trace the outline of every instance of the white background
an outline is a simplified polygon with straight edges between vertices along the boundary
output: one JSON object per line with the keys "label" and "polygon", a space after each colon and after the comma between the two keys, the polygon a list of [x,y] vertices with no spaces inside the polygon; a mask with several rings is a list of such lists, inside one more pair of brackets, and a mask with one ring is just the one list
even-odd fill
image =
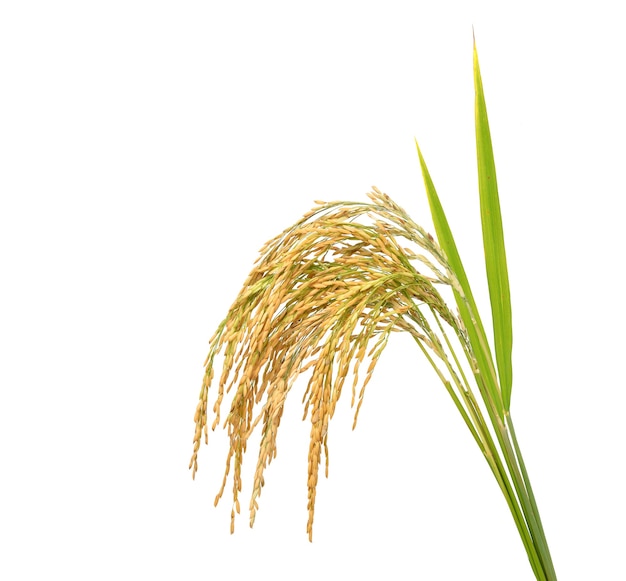
{"label": "white background", "polygon": [[287,407],[277,461],[270,467],[255,528],[250,530],[244,513],[229,536],[229,498],[213,508],[225,457],[226,434],[219,430],[202,450],[195,483],[188,472],[195,407],[209,338],[234,298],[262,243],[296,220],[317,198],[362,200],[372,184],[392,195],[417,221],[432,229],[413,143],[418,138],[450,220],[482,309],[488,306],[482,266],[473,131],[472,24],[476,34],[495,149],[511,281],[514,319],[514,385],[512,409],[560,580],[626,579],[624,518],[624,280],[625,38],[617,2],[414,2],[3,2],[0,11],[0,576],[4,579],[332,579],[525,580],[533,578],[523,547],[496,483],[446,393],[407,339],[394,336],[370,385],[356,432],[351,432],[347,399],[331,427],[331,474],[319,487],[313,545],[305,538],[307,424],[300,421],[302,386],[296,386]]}

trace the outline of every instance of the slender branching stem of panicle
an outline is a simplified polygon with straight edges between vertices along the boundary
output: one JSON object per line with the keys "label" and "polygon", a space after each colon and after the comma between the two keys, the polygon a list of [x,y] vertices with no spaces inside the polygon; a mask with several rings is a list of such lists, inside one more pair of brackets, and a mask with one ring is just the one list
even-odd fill
{"label": "slender branching stem of panicle", "polygon": [[[319,468],[323,456],[328,477],[328,428],[346,381],[351,387],[355,427],[369,380],[392,332],[408,332],[437,374],[489,465],[508,504],[537,578],[546,579],[543,571],[552,565],[540,542],[546,541],[508,411],[504,416],[497,396],[497,374],[486,378],[478,372],[477,357],[490,361],[490,356],[475,351],[463,321],[451,311],[441,293],[446,289],[461,296],[463,291],[444,254],[435,241],[386,195],[374,188],[369,203],[343,202],[321,203],[299,221],[266,244],[234,303],[212,337],[195,417],[196,426],[190,467],[195,477],[202,434],[208,442],[208,400],[219,353],[224,355],[213,411],[212,431],[223,422],[230,439],[223,481],[215,502],[222,497],[232,471],[232,493],[231,532],[240,506],[243,461],[250,435],[258,428],[261,435],[249,506],[251,527],[254,522],[264,481],[264,471],[277,454],[276,442],[286,399],[298,375],[310,373],[303,399],[305,419],[310,418],[307,536],[312,537]],[[228,414],[222,422],[220,411],[225,395],[233,393]],[[474,377],[480,398],[476,396],[468,378]]]}

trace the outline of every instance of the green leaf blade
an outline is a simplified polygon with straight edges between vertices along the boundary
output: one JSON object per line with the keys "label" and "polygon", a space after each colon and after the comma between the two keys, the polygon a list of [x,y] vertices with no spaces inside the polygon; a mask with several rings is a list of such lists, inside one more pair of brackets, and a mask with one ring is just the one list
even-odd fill
{"label": "green leaf blade", "polygon": [[492,313],[495,352],[502,395],[505,410],[509,411],[512,387],[512,320],[509,282],[501,214],[492,144],[476,47],[474,43],[475,117],[480,206],[486,268]]}
{"label": "green leaf blade", "polygon": [[449,265],[458,280],[464,295],[463,298],[455,289],[454,294],[461,318],[468,332],[468,336],[474,352],[479,372],[478,382],[486,389],[492,404],[492,410],[496,412],[500,418],[504,417],[503,401],[498,387],[495,369],[492,356],[481,320],[473,296],[451,229],[416,139],[416,146],[430,208],[439,244],[446,254]]}

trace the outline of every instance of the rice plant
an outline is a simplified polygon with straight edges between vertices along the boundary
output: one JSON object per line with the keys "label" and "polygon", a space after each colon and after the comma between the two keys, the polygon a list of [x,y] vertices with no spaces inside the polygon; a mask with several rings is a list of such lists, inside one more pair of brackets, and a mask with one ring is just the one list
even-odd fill
{"label": "rice plant", "polygon": [[419,147],[417,151],[437,237],[437,241],[388,196],[374,187],[367,202],[320,202],[297,222],[265,244],[242,289],[211,339],[195,420],[195,432],[190,467],[195,477],[202,435],[208,443],[208,390],[213,381],[218,355],[223,357],[211,429],[222,423],[221,410],[225,394],[232,396],[224,422],[230,441],[223,482],[214,503],[222,497],[232,469],[231,533],[240,507],[243,459],[250,436],[258,426],[261,436],[249,507],[250,527],[254,522],[264,481],[264,470],[277,455],[276,440],[287,396],[300,373],[310,375],[304,397],[304,418],[311,422],[308,461],[308,537],[312,540],[317,482],[323,458],[328,477],[328,426],[347,380],[356,424],[366,387],[392,332],[408,332],[432,366],[484,456],[506,500],[537,579],[553,581],[556,577],[541,520],[515,432],[510,411],[512,380],[512,332],[509,284],[493,153],[477,53],[474,44],[475,113],[479,192],[485,260],[493,325],[494,358],[452,232]]}

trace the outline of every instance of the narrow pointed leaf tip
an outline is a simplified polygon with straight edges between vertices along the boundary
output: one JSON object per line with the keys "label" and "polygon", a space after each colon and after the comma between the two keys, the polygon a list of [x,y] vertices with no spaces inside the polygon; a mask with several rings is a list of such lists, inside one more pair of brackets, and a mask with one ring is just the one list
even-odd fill
{"label": "narrow pointed leaf tip", "polygon": [[509,282],[501,214],[492,144],[477,51],[474,43],[473,59],[474,65],[476,137],[480,206],[486,269],[492,313],[495,351],[503,402],[506,411],[509,411],[512,385],[512,321]]}

